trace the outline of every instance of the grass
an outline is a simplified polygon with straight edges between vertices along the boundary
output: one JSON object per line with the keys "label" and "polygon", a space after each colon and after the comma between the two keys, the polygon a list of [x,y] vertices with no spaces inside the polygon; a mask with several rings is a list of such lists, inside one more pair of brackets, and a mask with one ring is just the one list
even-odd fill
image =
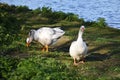
{"label": "grass", "polygon": [[[23,36],[23,37],[19,43],[18,49],[12,51],[7,53],[8,55],[19,59],[18,63],[17,61],[17,67],[13,70],[15,71],[10,72],[10,74],[7,78],[11,80],[19,80],[23,79],[36,80],[42,79],[45,80],[65,80],[63,79],[70,80],[115,80],[120,79],[120,72],[119,74],[120,68],[120,45],[119,47],[120,41],[120,37],[118,36],[114,36],[112,35],[117,35],[119,34],[119,30],[108,28],[105,28],[102,32],[101,28],[97,27],[86,27],[85,33],[84,33],[83,37],[87,42],[89,46],[89,51],[90,55],[86,57],[86,61],[85,64],[81,64],[78,66],[74,66],[73,63],[73,59],[70,57],[69,52],[69,48],[71,41],[76,40],[79,28],[80,27],[74,27],[74,26],[66,30],[67,33],[64,36],[64,38],[61,38],[56,45],[50,47],[50,52],[46,53],[47,52],[41,52],[41,45],[37,44],[37,42],[33,42],[29,48],[28,49],[25,45],[25,37],[27,36]],[[113,36],[115,38],[112,40]],[[26,34],[21,34],[24,35],[28,35]],[[62,41],[64,40],[65,42]],[[112,29],[112,33],[111,31]]]}

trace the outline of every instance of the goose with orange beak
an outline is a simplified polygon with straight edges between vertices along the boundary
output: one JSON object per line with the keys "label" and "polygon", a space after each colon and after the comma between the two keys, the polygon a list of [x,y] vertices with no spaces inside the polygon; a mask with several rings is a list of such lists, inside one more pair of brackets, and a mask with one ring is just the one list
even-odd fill
{"label": "goose with orange beak", "polygon": [[[87,55],[88,48],[85,42],[83,41],[82,37],[83,31],[84,33],[85,27],[83,26],[81,26],[79,30],[78,36],[77,40],[72,42],[70,46],[69,53],[71,57],[72,57],[74,61],[74,65],[78,65],[80,63],[84,63],[84,59]],[[83,60],[81,61],[79,63],[79,60]]]}
{"label": "goose with orange beak", "polygon": [[26,44],[27,48],[33,40],[34,40],[42,44],[43,48],[42,47],[42,51],[44,51],[48,52],[49,50],[49,46],[53,44],[55,44],[55,43],[59,38],[63,36],[65,32],[61,29],[58,27],[54,28],[45,27],[41,28],[37,30],[31,30],[30,29],[29,36],[26,40],[27,43]]}

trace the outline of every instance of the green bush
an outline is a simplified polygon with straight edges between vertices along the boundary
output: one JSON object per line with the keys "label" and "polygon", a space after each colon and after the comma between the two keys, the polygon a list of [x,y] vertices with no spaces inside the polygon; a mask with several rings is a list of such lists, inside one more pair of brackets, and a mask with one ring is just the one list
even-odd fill
{"label": "green bush", "polygon": [[98,26],[101,27],[106,27],[107,25],[104,18],[98,18],[97,23]]}
{"label": "green bush", "polygon": [[[41,11],[41,15],[44,17],[51,18],[49,19],[53,21],[53,22],[57,20],[60,21],[60,20],[73,21],[78,21],[79,19],[78,15],[76,15],[72,13],[67,13],[67,14],[61,11],[56,12],[52,11],[52,9],[48,7],[42,7]],[[34,11],[39,11],[40,13],[40,10],[38,9]]]}
{"label": "green bush", "polygon": [[106,23],[104,18],[98,18],[97,21],[89,21],[85,22],[85,25],[93,27],[99,27],[104,28],[102,27],[107,27],[107,23]]}
{"label": "green bush", "polygon": [[10,12],[14,12],[15,8],[15,6],[14,5],[10,6],[7,4],[0,3],[0,12],[5,12],[6,11]]}
{"label": "green bush", "polygon": [[79,20],[78,15],[72,14],[74,13],[68,13],[66,19],[64,20],[71,21],[78,21]]}
{"label": "green bush", "polygon": [[41,10],[42,9],[38,8],[32,11],[34,14],[41,14]]}
{"label": "green bush", "polygon": [[18,13],[22,12],[26,12],[30,10],[27,6],[17,6],[16,9],[17,14]]}
{"label": "green bush", "polygon": [[51,17],[52,13],[52,8],[46,7],[42,7],[41,11],[41,15],[44,17],[49,17],[47,18]]}
{"label": "green bush", "polygon": [[39,55],[35,56],[34,56],[27,58],[29,59],[24,59],[20,61],[20,62],[17,66],[16,70],[13,73],[12,72],[10,77],[9,80],[63,80],[68,79],[66,80],[80,79],[80,76],[76,77],[77,76],[72,76],[73,74],[76,75],[77,73],[77,72],[73,70],[75,69],[70,69],[68,65],[64,64],[58,60],[57,60],[53,58],[42,57]]}
{"label": "green bush", "polygon": [[14,69],[15,71],[15,67],[16,68],[19,61],[17,58],[12,58],[8,56],[1,56],[0,54],[0,77],[4,79],[5,80],[9,79],[7,78],[10,77],[11,71],[12,73]]}
{"label": "green bush", "polygon": [[[7,46],[11,44],[16,38],[16,37],[18,34],[20,30],[20,25],[18,20],[14,17],[10,15],[6,12],[2,13],[0,13],[0,42],[1,46],[3,46],[7,45]],[[2,49],[1,47],[0,49]]]}
{"label": "green bush", "polygon": [[67,14],[61,11],[57,11],[59,12],[53,12],[53,14],[52,18],[58,20],[64,20],[67,16]]}

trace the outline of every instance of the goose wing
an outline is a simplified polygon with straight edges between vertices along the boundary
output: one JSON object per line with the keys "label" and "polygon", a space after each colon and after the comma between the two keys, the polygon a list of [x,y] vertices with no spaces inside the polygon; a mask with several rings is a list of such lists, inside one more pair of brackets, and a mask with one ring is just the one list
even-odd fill
{"label": "goose wing", "polygon": [[59,28],[61,27],[56,27],[58,28],[53,28],[53,32],[54,32],[52,37],[53,39],[57,39],[61,37],[65,32],[61,29]]}

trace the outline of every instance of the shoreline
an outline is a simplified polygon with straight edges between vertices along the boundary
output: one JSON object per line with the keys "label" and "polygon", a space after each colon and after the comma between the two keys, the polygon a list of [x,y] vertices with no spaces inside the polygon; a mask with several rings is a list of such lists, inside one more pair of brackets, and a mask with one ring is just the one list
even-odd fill
{"label": "shoreline", "polygon": [[[38,8],[41,7],[46,7],[44,6],[52,8],[53,11],[61,11],[67,13],[73,13],[80,16],[78,17],[80,18],[84,18],[85,22],[86,20],[91,21],[96,21],[96,19],[100,17],[105,18],[108,25],[114,28],[117,28],[118,25],[118,29],[120,29],[119,26],[120,28],[119,24],[117,24],[115,23],[120,21],[117,17],[118,17],[119,17],[118,13],[119,15],[120,12],[116,11],[118,12],[115,11],[119,8],[118,1],[114,2],[116,1],[111,1],[105,2],[105,3],[104,5],[102,1],[95,1],[93,0],[92,3],[88,1],[75,2],[78,0],[72,1],[67,0],[65,1],[58,1],[60,0],[56,1],[52,0],[50,2],[48,1],[41,1],[43,0],[35,1],[26,1],[28,0],[20,1],[21,0],[17,1],[13,0],[14,1],[5,0],[1,0],[1,2],[4,2],[10,5],[23,6],[27,6],[30,8],[28,9],[33,9],[33,10]],[[111,24],[111,22],[114,23],[116,24]],[[85,5],[87,4],[89,3],[89,5]],[[98,5],[93,4],[95,3]],[[109,5],[112,4],[114,5]],[[118,16],[116,17],[117,14]],[[74,5],[75,4],[77,5]],[[105,5],[107,6],[104,6]]]}

